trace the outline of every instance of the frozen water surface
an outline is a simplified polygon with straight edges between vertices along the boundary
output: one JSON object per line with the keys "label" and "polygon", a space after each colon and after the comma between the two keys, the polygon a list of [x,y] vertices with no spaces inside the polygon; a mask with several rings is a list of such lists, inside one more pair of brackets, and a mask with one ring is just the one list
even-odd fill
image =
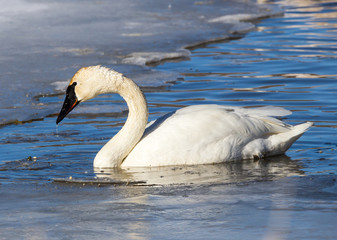
{"label": "frozen water surface", "polygon": [[[2,3],[0,11],[0,63],[1,93],[0,113],[0,239],[336,239],[337,201],[336,168],[337,164],[336,149],[336,61],[337,3],[332,1],[228,1],[34,1],[13,0]],[[63,90],[68,80],[80,67],[95,64],[107,65],[135,79],[142,87],[148,100],[151,120],[177,108],[192,104],[209,103],[250,107],[272,105],[284,107],[294,112],[284,121],[294,124],[306,121],[314,121],[316,125],[292,146],[287,155],[254,161],[241,161],[217,165],[127,169],[101,173],[92,171],[92,162],[96,153],[105,142],[120,129],[127,116],[126,104],[116,95],[104,95],[78,106],[59,126],[55,127],[56,116],[63,102]],[[258,22],[251,19],[273,15]]]}
{"label": "frozen water surface", "polygon": [[[182,48],[188,45],[210,40],[226,38],[242,24],[239,20],[214,23],[209,20],[213,18],[235,13],[240,14],[244,13],[252,19],[275,14],[280,11],[267,6],[257,4],[252,1],[189,1],[185,0],[167,1],[136,1],[132,0],[120,1],[53,1],[13,0],[2,4],[0,23],[1,34],[0,39],[0,62],[1,84],[0,94],[3,99],[0,104],[0,123],[5,123],[16,120],[22,121],[44,117],[49,114],[54,113],[55,109],[44,105],[34,99],[36,95],[53,93],[54,91],[50,84],[56,81],[63,81],[71,77],[80,66],[99,64],[110,65],[121,71],[126,72],[136,79],[140,78],[139,83],[143,85],[162,85],[167,79],[164,74],[160,79],[144,81],[143,68],[128,66],[115,66],[119,63],[145,64],[149,62],[159,61],[165,58],[175,58],[188,57],[189,53]],[[12,92],[16,93],[14,99]],[[146,71],[146,75],[152,76]]]}
{"label": "frozen water surface", "polygon": [[6,193],[1,189],[0,209],[2,213],[1,226],[2,239],[97,239],[218,239],[335,239],[336,201],[336,183],[334,177],[324,176],[313,177],[290,177],[272,181],[256,181],[245,183],[232,183],[194,184],[154,186],[86,186],[66,184],[57,184],[35,185],[28,187],[24,184],[6,186]]}

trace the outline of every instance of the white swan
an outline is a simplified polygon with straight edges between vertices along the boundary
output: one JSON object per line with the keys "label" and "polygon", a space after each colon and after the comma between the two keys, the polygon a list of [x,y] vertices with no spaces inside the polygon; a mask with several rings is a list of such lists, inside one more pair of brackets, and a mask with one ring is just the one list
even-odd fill
{"label": "white swan", "polygon": [[280,107],[264,107],[252,109],[217,105],[196,105],[183,108],[165,115],[147,125],[148,117],[148,110],[145,98],[139,87],[130,79],[117,72],[102,66],[93,66],[80,69],[73,77],[67,89],[65,101],[56,122],[57,124],[79,103],[90,99],[100,94],[109,93],[119,93],[127,103],[129,110],[127,121],[120,131],[99,151],[94,160],[94,167],[100,169],[105,168],[128,167],[206,164],[228,161],[283,154],[313,123],[309,122],[294,126],[286,124],[281,121],[269,116],[284,116],[292,113]]}

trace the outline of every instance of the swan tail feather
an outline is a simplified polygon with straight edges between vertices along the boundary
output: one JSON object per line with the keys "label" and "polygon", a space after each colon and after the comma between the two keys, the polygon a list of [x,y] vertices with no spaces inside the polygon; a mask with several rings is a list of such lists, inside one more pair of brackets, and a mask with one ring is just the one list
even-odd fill
{"label": "swan tail feather", "polygon": [[285,153],[297,139],[301,137],[313,124],[312,122],[305,122],[307,123],[300,124],[292,127],[289,131],[273,134],[266,138],[262,138],[256,139],[247,144],[244,148],[242,154],[244,158],[253,158],[257,156],[261,159],[261,156],[266,156],[264,157],[280,155]]}
{"label": "swan tail feather", "polygon": [[269,140],[273,151],[272,151],[268,154],[266,154],[267,156],[276,155],[282,154],[286,152],[296,140],[300,138],[313,124],[312,122],[307,122],[292,127],[290,131],[277,134],[270,136]]}

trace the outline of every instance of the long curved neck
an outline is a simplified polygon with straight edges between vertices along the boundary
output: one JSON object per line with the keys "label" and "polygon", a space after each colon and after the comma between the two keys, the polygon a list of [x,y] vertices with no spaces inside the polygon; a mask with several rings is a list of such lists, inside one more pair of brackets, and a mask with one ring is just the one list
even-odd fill
{"label": "long curved neck", "polygon": [[94,160],[94,168],[115,168],[120,166],[124,159],[130,152],[139,141],[143,135],[148,119],[148,110],[146,100],[143,94],[140,89],[132,80],[120,75],[118,81],[117,92],[115,89],[114,91],[122,96],[126,102],[128,107],[129,111],[128,117],[126,122],[122,128],[110,141],[106,143],[103,147],[97,154]]}

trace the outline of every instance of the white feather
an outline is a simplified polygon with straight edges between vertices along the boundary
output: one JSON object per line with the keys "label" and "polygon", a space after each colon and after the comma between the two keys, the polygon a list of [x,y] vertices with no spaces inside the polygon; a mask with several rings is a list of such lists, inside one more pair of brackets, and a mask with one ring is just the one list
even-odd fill
{"label": "white feather", "polygon": [[284,153],[298,137],[300,137],[304,132],[313,123],[305,123],[306,128],[299,129],[298,126],[294,127],[286,124],[279,120],[268,116],[273,115],[283,116],[291,114],[291,112],[279,107],[264,107],[252,109],[217,105],[197,105],[183,108],[171,113],[165,115],[148,126],[143,137],[122,163],[122,167],[137,166],[152,166],[206,164],[258,157],[276,155]]}

